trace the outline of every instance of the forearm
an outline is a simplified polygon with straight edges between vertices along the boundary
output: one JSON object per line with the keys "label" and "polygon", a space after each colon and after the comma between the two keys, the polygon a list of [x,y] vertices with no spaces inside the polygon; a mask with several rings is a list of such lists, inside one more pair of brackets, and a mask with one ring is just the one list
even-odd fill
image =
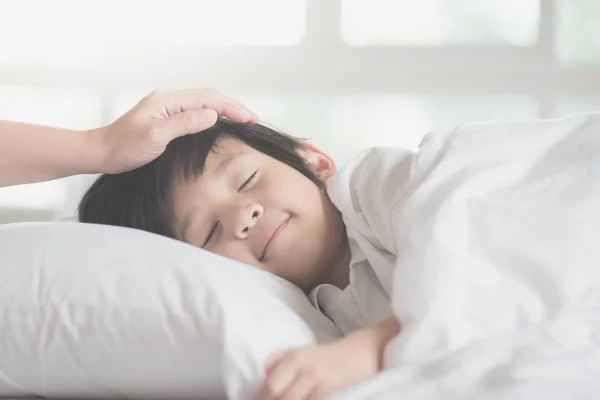
{"label": "forearm", "polygon": [[0,120],[0,187],[5,186],[50,180],[76,174],[94,173],[101,172],[102,155],[100,151],[99,143],[95,143],[96,136],[93,131],[79,131]]}

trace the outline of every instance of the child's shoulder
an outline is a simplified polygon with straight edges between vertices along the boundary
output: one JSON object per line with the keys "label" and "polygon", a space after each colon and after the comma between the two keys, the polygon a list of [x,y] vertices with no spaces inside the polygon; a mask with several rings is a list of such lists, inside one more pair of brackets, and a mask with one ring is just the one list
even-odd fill
{"label": "child's shoulder", "polygon": [[405,195],[412,175],[415,152],[407,149],[396,147],[374,147],[363,151],[353,158],[327,181],[327,192],[330,199],[343,215],[355,212],[364,212],[368,209],[373,213],[382,212],[389,208]]}

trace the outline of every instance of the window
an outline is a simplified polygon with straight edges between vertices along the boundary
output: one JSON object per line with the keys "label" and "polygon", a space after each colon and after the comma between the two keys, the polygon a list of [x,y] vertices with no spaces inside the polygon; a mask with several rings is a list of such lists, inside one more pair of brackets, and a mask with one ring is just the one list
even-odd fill
{"label": "window", "polygon": [[347,43],[356,46],[393,45],[424,46],[490,44],[495,45],[502,44],[520,46],[530,46],[536,43],[541,0],[360,0],[342,0],[342,36]]}
{"label": "window", "polygon": [[558,58],[563,64],[574,66],[600,66],[600,2],[596,0],[556,0],[557,7],[556,11],[557,17],[557,41],[556,50]]}
{"label": "window", "polygon": [[600,96],[593,98],[565,98],[558,101],[555,106],[554,112],[553,114],[558,117],[566,117],[578,114],[595,113],[600,112]]}
{"label": "window", "polygon": [[[596,0],[175,0],[161,3],[138,0],[16,0],[0,3],[0,36],[11,40],[0,40],[0,118],[86,129],[111,122],[155,87],[214,87],[243,101],[258,113],[264,121],[288,133],[308,139],[331,154],[340,165],[367,146],[392,145],[415,148],[426,131],[448,129],[467,121],[524,119],[600,111],[600,2]],[[15,215],[14,207],[31,215],[70,216],[93,176],[85,176],[0,190],[0,223]]]}
{"label": "window", "polygon": [[250,1],[230,0],[171,0],[167,2],[120,0],[92,1],[68,0],[39,1],[35,0],[20,0],[0,5],[0,37],[12,39],[0,41],[0,64],[11,65],[38,64],[60,66],[72,66],[93,65],[104,60],[110,63],[112,55],[125,56],[121,50],[131,48],[191,47],[201,45],[251,45],[290,46],[299,44],[304,36],[305,24],[305,0],[254,0]]}

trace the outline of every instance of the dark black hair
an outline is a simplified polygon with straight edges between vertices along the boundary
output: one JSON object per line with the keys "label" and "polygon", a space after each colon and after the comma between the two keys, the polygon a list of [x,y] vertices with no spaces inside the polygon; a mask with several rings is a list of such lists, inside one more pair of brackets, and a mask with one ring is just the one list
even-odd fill
{"label": "dark black hair", "polygon": [[181,137],[174,140],[168,145],[164,153],[152,162],[135,170],[115,175],[107,174],[100,176],[84,195],[79,205],[78,211],[79,221],[87,223],[95,223],[128,227],[147,231],[170,237],[175,237],[171,222],[173,209],[172,204],[172,196],[175,184],[179,180],[186,182],[196,178],[202,174],[207,156],[210,151],[217,151],[220,139],[233,138],[295,169],[323,189],[324,185],[307,166],[298,151],[304,148],[302,142],[298,139],[260,124],[241,124],[220,118],[214,126],[200,133]]}

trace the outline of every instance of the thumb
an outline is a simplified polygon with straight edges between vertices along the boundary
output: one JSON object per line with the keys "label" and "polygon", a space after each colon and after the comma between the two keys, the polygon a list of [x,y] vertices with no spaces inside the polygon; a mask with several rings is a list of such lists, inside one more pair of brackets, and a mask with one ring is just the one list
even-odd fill
{"label": "thumb", "polygon": [[178,137],[199,132],[212,127],[216,123],[218,116],[216,111],[211,109],[200,109],[202,110],[184,111],[173,115],[164,121],[161,129],[162,133],[169,141]]}
{"label": "thumb", "polygon": [[265,363],[265,370],[268,371],[272,369],[275,365],[279,363],[279,362],[288,352],[288,350],[282,350],[284,349],[276,351],[268,357]]}

